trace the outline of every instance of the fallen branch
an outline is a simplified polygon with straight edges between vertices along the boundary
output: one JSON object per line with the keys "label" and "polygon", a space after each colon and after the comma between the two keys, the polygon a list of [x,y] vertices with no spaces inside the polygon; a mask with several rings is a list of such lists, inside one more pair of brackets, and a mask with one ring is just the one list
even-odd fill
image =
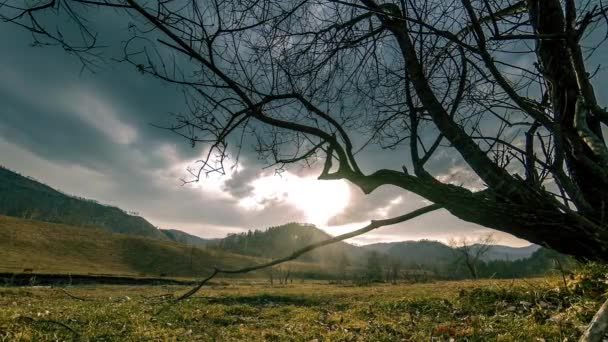
{"label": "fallen branch", "polygon": [[379,220],[372,220],[370,224],[357,230],[315,243],[309,245],[297,250],[290,255],[282,258],[276,259],[266,263],[232,270],[222,269],[215,267],[211,275],[201,281],[193,288],[175,299],[174,303],[188,298],[195,294],[201,288],[212,279],[219,274],[240,274],[262,269],[293,260],[304,254],[317,248],[358,236],[378,228],[403,222],[414,218],[435,210],[442,208],[442,206],[437,204],[432,204],[403,215],[387,219]]}
{"label": "fallen branch", "polygon": [[595,315],[587,328],[579,340],[579,342],[600,342],[604,340],[604,337],[608,331],[608,300],[606,300]]}

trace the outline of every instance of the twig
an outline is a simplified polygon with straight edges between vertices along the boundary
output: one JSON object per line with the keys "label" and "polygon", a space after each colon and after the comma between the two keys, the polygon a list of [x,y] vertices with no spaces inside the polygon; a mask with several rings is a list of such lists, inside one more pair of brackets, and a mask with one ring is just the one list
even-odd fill
{"label": "twig", "polygon": [[61,291],[69,297],[76,300],[83,301],[90,301],[90,299],[88,299],[81,297],[76,296],[70,293],[66,290],[64,289],[60,289]]}

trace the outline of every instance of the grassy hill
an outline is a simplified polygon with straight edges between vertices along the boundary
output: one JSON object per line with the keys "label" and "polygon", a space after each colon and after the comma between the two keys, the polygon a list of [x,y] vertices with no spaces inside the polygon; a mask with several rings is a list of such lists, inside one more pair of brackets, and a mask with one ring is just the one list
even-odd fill
{"label": "grassy hill", "polygon": [[37,273],[49,273],[112,274],[146,276],[157,276],[161,275],[186,277],[206,274],[211,266],[216,265],[226,267],[248,265],[259,260],[250,257],[240,256],[217,250],[207,250],[174,242],[109,232],[94,228],[86,228],[15,218],[0,215],[0,272],[20,272],[28,268]]}
{"label": "grassy hill", "polygon": [[[215,248],[203,248],[176,242],[109,232],[97,228],[72,226],[4,216],[0,216],[0,272],[17,273],[30,269],[37,273],[105,274],[110,275],[188,277],[199,277],[208,274],[213,266],[226,268],[238,268],[267,261],[268,259],[235,254]],[[282,266],[296,276],[322,276],[332,271],[319,264],[295,261]],[[257,273],[242,275],[238,277],[266,277],[268,272],[264,270]]]}
{"label": "grassy hill", "polygon": [[21,175],[0,166],[0,215],[4,215],[36,220],[80,226],[92,226],[112,232],[144,236],[164,240],[170,240],[165,234],[142,217],[131,215],[116,207],[103,205],[93,200],[86,199],[67,195],[35,180]]}

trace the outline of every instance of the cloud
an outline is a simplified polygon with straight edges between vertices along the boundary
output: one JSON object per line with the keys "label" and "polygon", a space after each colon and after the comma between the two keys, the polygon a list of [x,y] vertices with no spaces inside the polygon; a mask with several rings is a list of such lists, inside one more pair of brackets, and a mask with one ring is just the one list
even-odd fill
{"label": "cloud", "polygon": [[104,134],[114,142],[123,145],[127,145],[133,142],[137,139],[137,132],[132,126],[121,121],[119,117],[118,109],[113,106],[109,100],[101,98],[91,91],[82,89],[64,89],[59,96],[65,107],[84,121]]}
{"label": "cloud", "polygon": [[268,173],[260,168],[255,166],[251,167],[242,168],[234,173],[233,173],[231,178],[225,181],[223,185],[223,190],[231,194],[233,197],[240,198],[251,196],[255,188],[252,184],[254,180],[268,175]]}

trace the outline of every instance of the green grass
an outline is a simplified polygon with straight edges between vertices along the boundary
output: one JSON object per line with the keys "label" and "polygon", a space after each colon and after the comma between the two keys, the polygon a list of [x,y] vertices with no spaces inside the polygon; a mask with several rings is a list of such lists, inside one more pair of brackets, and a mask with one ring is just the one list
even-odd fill
{"label": "green grass", "polygon": [[599,305],[600,300],[574,298],[559,288],[558,280],[541,278],[523,281],[471,281],[412,284],[359,286],[319,283],[295,283],[281,287],[230,281],[204,288],[193,298],[174,305],[158,304],[154,296],[185,291],[185,287],[151,287],[86,286],[69,288],[70,294],[89,299],[79,302],[55,288],[0,288],[0,341],[41,341],[64,340],[119,341],[314,341],[428,341],[433,337],[438,341],[539,341],[575,341]]}

